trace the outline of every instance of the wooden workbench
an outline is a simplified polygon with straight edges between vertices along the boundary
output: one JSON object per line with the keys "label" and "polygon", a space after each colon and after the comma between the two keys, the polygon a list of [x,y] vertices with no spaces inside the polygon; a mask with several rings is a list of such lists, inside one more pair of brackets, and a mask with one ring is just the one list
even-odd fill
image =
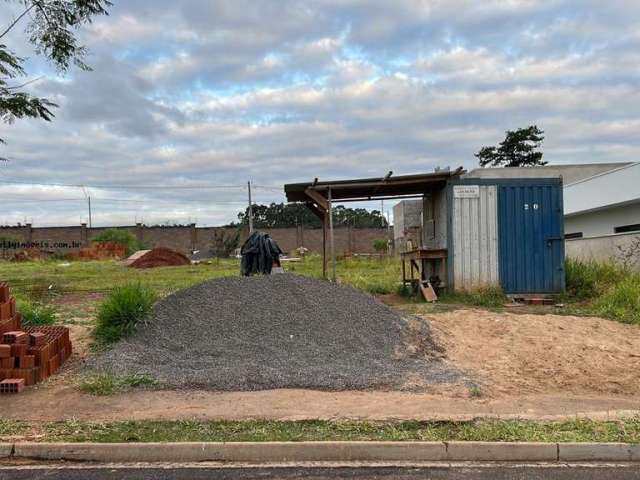
{"label": "wooden workbench", "polygon": [[[447,265],[448,253],[447,249],[434,249],[418,248],[413,250],[401,253],[403,285],[411,284],[416,289],[421,281],[428,281],[431,276],[438,276],[440,280],[439,288],[447,288]],[[409,262],[409,268],[407,273],[406,263]]]}

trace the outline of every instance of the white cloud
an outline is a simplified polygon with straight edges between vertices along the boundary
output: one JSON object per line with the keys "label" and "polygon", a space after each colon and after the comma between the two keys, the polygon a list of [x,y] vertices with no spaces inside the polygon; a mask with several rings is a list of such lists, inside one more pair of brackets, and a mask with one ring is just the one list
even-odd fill
{"label": "white cloud", "polygon": [[[116,3],[109,18],[101,19],[81,33],[83,41],[90,47],[93,72],[74,72],[63,81],[54,75],[30,87],[35,93],[51,97],[61,106],[53,123],[21,120],[6,130],[8,165],[0,166],[6,178],[75,184],[244,185],[249,178],[268,186],[309,179],[425,171],[437,166],[475,165],[473,154],[483,145],[499,143],[505,130],[536,123],[546,131],[545,156],[552,163],[635,160],[640,152],[636,133],[640,124],[639,62],[640,58],[640,5],[635,2],[496,1],[480,2],[410,0],[237,1],[197,1],[139,0]],[[194,218],[208,224],[233,220],[247,194],[239,188],[223,190],[97,190],[97,223],[168,220],[181,223]],[[82,201],[70,204],[50,202],[45,208],[25,203],[1,220],[76,223],[86,214]],[[20,194],[38,199],[82,192],[35,189]],[[257,193],[259,201],[282,200],[282,194],[266,191]]]}

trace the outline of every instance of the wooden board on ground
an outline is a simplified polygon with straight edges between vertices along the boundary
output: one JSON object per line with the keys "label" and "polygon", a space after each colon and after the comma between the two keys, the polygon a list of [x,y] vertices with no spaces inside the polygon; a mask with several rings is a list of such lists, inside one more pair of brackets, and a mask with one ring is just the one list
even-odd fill
{"label": "wooden board on ground", "polygon": [[422,293],[423,296],[427,302],[433,302],[437,300],[438,298],[432,286],[429,282],[421,282],[420,285],[420,289]]}

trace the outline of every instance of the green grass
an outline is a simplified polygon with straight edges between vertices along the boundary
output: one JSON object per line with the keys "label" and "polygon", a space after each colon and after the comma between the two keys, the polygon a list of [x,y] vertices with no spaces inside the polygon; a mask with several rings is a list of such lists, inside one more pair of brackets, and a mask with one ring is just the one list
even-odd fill
{"label": "green grass", "polygon": [[640,325],[640,275],[634,275],[626,278],[615,284],[596,299],[594,306],[595,312],[599,315],[604,317],[614,319],[626,323]]}
{"label": "green grass", "polygon": [[51,305],[35,302],[21,298],[17,298],[17,309],[22,315],[22,327],[32,326],[51,325],[56,322],[57,314],[57,309]]}
{"label": "green grass", "polygon": [[157,381],[150,376],[146,374],[139,373],[135,374],[120,375],[120,376],[107,373],[101,373],[85,377],[79,383],[78,388],[83,392],[98,396],[107,396],[124,392],[131,389],[139,387],[147,387],[157,385]]}
{"label": "green grass", "polygon": [[566,300],[570,302],[583,302],[582,310],[586,312],[626,323],[640,324],[640,273],[625,269],[612,262],[599,263],[593,262],[581,262],[569,259],[566,263],[566,281],[567,289]]}
{"label": "green grass", "polygon": [[150,312],[157,297],[154,291],[140,283],[132,283],[116,287],[99,307],[96,322],[95,337],[99,344],[106,345],[116,342],[134,332],[139,322],[143,320]]}
{"label": "green grass", "polygon": [[452,293],[448,293],[442,296],[440,300],[444,303],[464,304],[465,305],[490,309],[501,309],[508,300],[503,291],[498,287],[488,287],[467,291],[461,291]]}
{"label": "green grass", "polygon": [[[21,298],[30,299],[41,306],[63,295],[78,293],[109,293],[115,288],[126,284],[139,282],[155,292],[159,298],[210,279],[239,275],[239,261],[235,259],[216,259],[210,263],[181,267],[164,267],[152,269],[131,269],[113,261],[72,262],[44,261],[19,263],[9,262],[0,262],[3,280],[7,281]],[[612,263],[601,264],[570,261],[566,263],[567,291],[559,300],[565,304],[565,309],[552,309],[539,307],[526,313],[546,313],[550,312],[573,315],[597,315],[629,323],[638,323],[638,286],[640,276],[624,270]],[[422,308],[420,297],[411,297],[410,292],[401,288],[401,262],[395,257],[372,258],[368,257],[353,257],[337,260],[337,278],[342,283],[375,294],[397,293],[407,297],[407,305],[425,314],[467,306],[500,310],[506,299],[499,290],[489,289],[443,295],[435,305]],[[318,278],[322,275],[321,257],[317,255],[311,255],[298,263],[285,263],[285,271]]]}
{"label": "green grass", "polygon": [[585,262],[569,259],[565,262],[566,282],[566,291],[567,295],[570,300],[588,300],[597,297],[602,290],[608,289],[622,280],[630,274],[622,268],[613,262],[608,262],[600,263],[592,261]]}
{"label": "green grass", "polygon": [[399,441],[485,441],[502,442],[525,441],[548,442],[615,442],[640,443],[640,418],[635,417],[619,421],[595,421],[583,419],[555,422],[480,420],[464,422],[422,422],[416,421],[384,422],[350,421],[346,422],[315,420],[301,421],[278,421],[260,420],[238,421],[138,421],[105,423],[72,421],[62,422],[47,422],[0,421],[0,442],[17,438],[42,442],[96,442],[103,443],[126,442],[174,442],[197,441],[235,442],[244,441],[328,441],[332,440]]}

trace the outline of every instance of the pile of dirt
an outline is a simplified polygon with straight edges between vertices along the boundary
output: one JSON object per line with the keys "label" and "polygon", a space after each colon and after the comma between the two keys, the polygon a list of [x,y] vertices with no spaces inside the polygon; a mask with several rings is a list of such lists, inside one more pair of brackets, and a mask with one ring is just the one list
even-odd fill
{"label": "pile of dirt", "polygon": [[83,260],[120,259],[126,257],[126,248],[118,243],[109,241],[107,242],[96,242],[89,247],[80,249],[77,253],[70,254],[71,258]]}
{"label": "pile of dirt", "polygon": [[328,390],[401,389],[425,389],[432,385],[462,381],[462,375],[442,361],[442,350],[432,341],[428,323],[415,318],[405,318],[367,294],[349,287],[289,274],[245,278],[235,277],[216,279],[178,292],[160,301],[148,321],[130,338],[120,343],[112,350],[92,360],[92,368],[103,371],[147,373],[167,385],[203,387],[225,391],[288,388],[308,388]]}
{"label": "pile of dirt", "polygon": [[135,253],[128,258],[125,262],[127,266],[135,268],[152,268],[166,266],[179,266],[190,265],[191,262],[187,256],[177,251],[168,248],[158,247],[151,250],[142,250]]}

